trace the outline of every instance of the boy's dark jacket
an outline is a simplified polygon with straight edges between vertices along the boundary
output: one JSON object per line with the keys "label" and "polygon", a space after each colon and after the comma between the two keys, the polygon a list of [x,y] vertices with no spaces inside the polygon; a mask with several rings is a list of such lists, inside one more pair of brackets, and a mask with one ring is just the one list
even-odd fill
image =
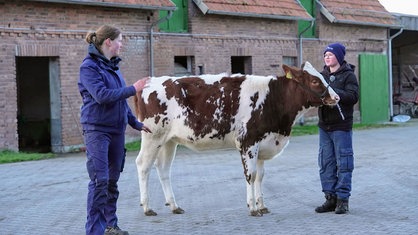
{"label": "boy's dark jacket", "polygon": [[[330,85],[340,97],[339,106],[341,109],[341,114],[338,106],[326,106],[324,105],[318,108],[318,113],[319,119],[318,126],[326,131],[334,131],[336,130],[347,131],[352,129],[353,122],[353,118],[354,106],[358,101],[359,96],[358,92],[358,88],[359,88],[357,79],[354,73],[355,66],[347,63],[348,62],[344,61],[340,68],[334,73],[330,73],[329,68],[325,66],[323,71],[321,73]],[[336,77],[334,81],[330,81],[330,78],[332,75]]]}
{"label": "boy's dark jacket", "polygon": [[85,131],[92,130],[114,133],[124,133],[127,124],[138,130],[142,129],[143,124],[137,121],[136,117],[132,113],[126,101],[127,98],[136,94],[136,89],[132,86],[127,87],[119,69],[118,64],[122,59],[116,57],[109,60],[101,54],[93,44],[90,44],[88,48],[88,54],[80,66],[80,78],[78,82],[79,90],[83,100],[83,104],[81,108],[81,114],[80,121]]}

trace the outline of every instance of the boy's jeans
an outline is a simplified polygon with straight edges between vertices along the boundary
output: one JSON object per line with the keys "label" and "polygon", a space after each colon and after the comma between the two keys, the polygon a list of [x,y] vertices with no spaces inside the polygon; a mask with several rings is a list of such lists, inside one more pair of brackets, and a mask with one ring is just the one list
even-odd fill
{"label": "boy's jeans", "polygon": [[354,162],[352,142],[352,131],[332,131],[328,132],[320,128],[319,129],[319,153],[318,158],[319,172],[323,193],[328,194],[337,195],[337,199],[348,199],[350,195],[351,189],[352,172],[354,168]]}

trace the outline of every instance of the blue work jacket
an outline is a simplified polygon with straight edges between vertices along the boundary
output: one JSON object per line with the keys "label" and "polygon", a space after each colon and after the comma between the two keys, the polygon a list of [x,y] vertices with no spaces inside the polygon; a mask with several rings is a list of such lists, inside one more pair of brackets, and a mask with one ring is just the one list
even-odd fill
{"label": "blue work jacket", "polygon": [[122,60],[116,57],[109,60],[101,54],[93,44],[90,44],[88,48],[88,54],[83,61],[80,67],[80,75],[78,83],[78,87],[83,101],[80,120],[84,131],[100,131],[119,134],[125,132],[127,124],[136,129],[141,130],[143,125],[133,114],[127,103],[126,98],[136,95],[136,89],[132,86],[127,87],[117,64]]}

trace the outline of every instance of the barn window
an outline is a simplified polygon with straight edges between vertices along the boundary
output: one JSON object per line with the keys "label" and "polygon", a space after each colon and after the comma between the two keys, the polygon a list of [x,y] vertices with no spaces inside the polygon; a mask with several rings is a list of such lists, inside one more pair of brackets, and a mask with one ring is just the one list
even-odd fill
{"label": "barn window", "polygon": [[288,56],[283,56],[283,64],[285,64],[289,66],[297,66],[297,59],[296,57]]}
{"label": "barn window", "polygon": [[234,75],[234,73],[248,74],[252,74],[252,57],[248,56],[231,56],[231,71]]}
{"label": "barn window", "polygon": [[[180,33],[184,32],[188,32],[188,0],[170,0],[176,5],[177,9],[173,13],[172,17],[167,21],[165,21],[159,25],[160,30],[164,32]],[[168,12],[169,11],[161,11],[159,12],[160,18],[167,16]]]}
{"label": "barn window", "polygon": [[174,63],[175,63],[174,67],[175,71],[174,72],[174,76],[178,76],[176,77],[190,75],[194,74],[194,57],[192,56],[175,56],[174,59]]}
{"label": "barn window", "polygon": [[[314,26],[308,29],[308,30],[305,29],[308,28],[309,27],[311,23],[310,21],[305,21],[302,20],[298,21],[298,33],[303,33],[302,36],[306,38],[314,38],[316,37],[315,32],[316,32],[315,28],[315,24],[314,22]],[[300,2],[307,12],[314,18],[315,18],[315,0],[300,0]],[[307,30],[304,33],[303,31],[305,30]]]}

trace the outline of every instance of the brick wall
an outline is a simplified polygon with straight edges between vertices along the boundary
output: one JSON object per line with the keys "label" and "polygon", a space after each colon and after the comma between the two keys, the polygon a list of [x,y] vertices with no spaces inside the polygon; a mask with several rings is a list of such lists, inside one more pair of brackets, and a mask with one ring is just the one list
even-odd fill
{"label": "brick wall", "polygon": [[[94,29],[103,24],[114,24],[122,29],[124,38],[123,60],[121,64],[121,68],[128,84],[132,84],[138,78],[148,76],[147,29],[154,18],[149,18],[150,12],[140,10],[120,9],[86,6],[49,3],[40,3],[24,1],[7,1],[1,4],[0,13],[2,17],[0,23],[0,38],[1,42],[0,51],[0,97],[4,97],[0,101],[0,111],[3,117],[0,121],[0,149],[18,150],[17,119],[17,108],[16,68],[15,63],[16,56],[45,56],[57,59],[59,66],[59,76],[61,87],[61,114],[63,151],[69,151],[82,145],[82,140],[79,122],[79,112],[81,101],[78,91],[77,82],[79,75],[79,66],[86,53],[87,44],[83,39],[89,30]],[[129,129],[128,134],[138,139],[139,133]]]}
{"label": "brick wall", "polygon": [[16,113],[17,109],[16,88],[16,84],[15,75],[16,77],[14,54],[14,49],[13,45],[9,45],[2,43],[0,46],[0,111],[1,115],[0,124],[0,148],[4,148],[13,150],[17,150],[17,144],[16,146],[17,136],[17,124]]}

